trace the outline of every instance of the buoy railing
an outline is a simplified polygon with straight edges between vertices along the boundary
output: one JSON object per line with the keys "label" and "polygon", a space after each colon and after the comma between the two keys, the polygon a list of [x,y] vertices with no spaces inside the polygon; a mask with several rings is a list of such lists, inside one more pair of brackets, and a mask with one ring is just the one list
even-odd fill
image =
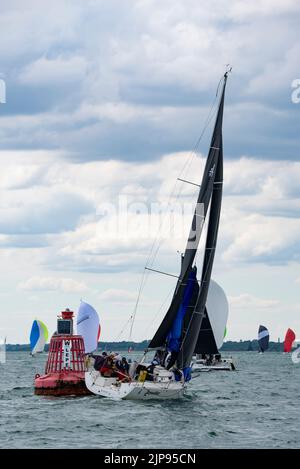
{"label": "buoy railing", "polygon": [[82,372],[86,371],[86,366],[84,358],[85,354],[83,338],[80,336],[64,336],[58,335],[52,337],[50,343],[47,363],[45,369],[45,374],[64,372],[66,373],[71,372]]}

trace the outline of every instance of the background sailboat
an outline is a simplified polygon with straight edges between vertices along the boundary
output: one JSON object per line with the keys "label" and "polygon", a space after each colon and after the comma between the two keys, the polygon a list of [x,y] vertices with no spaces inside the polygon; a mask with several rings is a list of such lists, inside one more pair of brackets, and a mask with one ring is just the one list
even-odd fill
{"label": "background sailboat", "polygon": [[[229,309],[228,301],[224,291],[218,283],[211,279],[210,283],[206,305],[205,314],[201,326],[195,350],[196,358],[193,362],[193,371],[204,371],[219,370],[230,371],[236,368],[235,367],[231,358],[222,359],[219,350],[222,346],[226,332],[226,327]],[[209,356],[213,358],[207,363],[205,356]]]}
{"label": "background sailboat", "polygon": [[261,325],[259,326],[258,335],[258,339],[259,351],[262,353],[266,351],[268,349],[269,345],[269,332],[267,328],[265,326]]}
{"label": "background sailboat", "polygon": [[2,344],[0,341],[0,363],[5,363],[6,361],[6,344],[7,338],[6,336]]}
{"label": "background sailboat", "polygon": [[44,351],[44,348],[46,343],[48,339],[48,330],[46,326],[42,321],[38,320],[34,320],[32,326],[30,336],[30,343],[31,355],[35,355],[36,353],[40,353]]}
{"label": "background sailboat", "polygon": [[83,337],[85,349],[86,354],[90,353],[96,350],[97,348],[101,330],[99,318],[97,311],[93,307],[87,303],[81,301],[77,316],[77,333]]}
{"label": "background sailboat", "polygon": [[291,329],[289,328],[286,333],[284,343],[284,352],[288,353],[291,352],[293,344],[296,338],[295,332]]}
{"label": "background sailboat", "polygon": [[297,348],[292,352],[292,359],[293,363],[298,364],[300,363],[300,348],[299,344],[297,344]]}
{"label": "background sailboat", "polygon": [[219,351],[223,344],[224,338],[226,334],[226,327],[229,309],[228,302],[225,292],[218,283],[212,280],[210,282],[206,304],[205,315],[202,321],[195,351],[196,357],[193,361],[192,372],[209,371],[228,371],[235,370],[235,367],[232,358],[222,359]]}
{"label": "background sailboat", "polygon": [[195,350],[195,354],[218,354],[219,350],[222,346],[224,338],[224,330],[225,332],[227,322],[229,309],[228,302],[225,292],[218,283],[211,279],[210,283],[206,305],[206,313],[203,319],[200,330]]}

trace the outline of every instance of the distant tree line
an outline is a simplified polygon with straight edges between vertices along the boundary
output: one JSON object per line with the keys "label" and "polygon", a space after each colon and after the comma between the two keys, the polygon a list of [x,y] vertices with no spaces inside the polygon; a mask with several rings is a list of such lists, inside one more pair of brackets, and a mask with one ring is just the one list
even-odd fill
{"label": "distant tree line", "polygon": [[[225,352],[230,351],[257,351],[259,350],[258,341],[256,340],[250,340],[244,341],[240,340],[239,342],[232,341],[228,341],[224,342],[220,350],[220,351]],[[270,340],[269,345],[268,352],[283,352],[284,348],[282,342],[271,342]]]}
{"label": "distant tree line", "polygon": [[[142,351],[146,349],[150,341],[149,340],[145,340],[141,342],[130,342],[126,341],[114,342],[100,342],[98,345],[98,350],[103,351],[127,351],[130,349],[133,351]],[[228,341],[224,342],[222,347],[221,347],[220,351],[224,352],[245,351],[258,351],[258,340],[248,340],[244,341],[240,340],[241,341]],[[30,351],[30,344],[7,344],[6,349],[8,352],[13,351]],[[279,342],[270,342],[268,352],[283,352],[283,343]],[[47,352],[50,346],[46,344],[45,349]]]}
{"label": "distant tree line", "polygon": [[[150,341],[149,340],[145,340],[141,342],[130,342],[126,341],[114,342],[102,342],[98,343],[98,350],[103,351],[119,351],[117,350],[128,351],[130,347],[133,351],[142,351],[146,349]],[[13,351],[26,351],[30,352],[30,344],[7,344],[6,349],[8,352]],[[45,349],[46,353],[49,349],[49,344],[45,344]]]}

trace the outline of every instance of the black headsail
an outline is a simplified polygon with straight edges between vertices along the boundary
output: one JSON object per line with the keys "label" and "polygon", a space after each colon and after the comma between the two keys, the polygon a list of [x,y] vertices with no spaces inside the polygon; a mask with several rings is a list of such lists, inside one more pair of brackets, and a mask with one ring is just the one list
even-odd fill
{"label": "black headsail", "polygon": [[188,326],[183,338],[181,348],[177,360],[177,364],[179,368],[184,368],[189,366],[194,353],[200,350],[200,343],[197,348],[197,342],[202,339],[199,335],[201,328],[202,321],[205,315],[206,304],[211,275],[216,247],[221,207],[222,195],[223,173],[223,163],[222,140],[221,135],[219,156],[216,171],[211,203],[206,241],[203,265],[198,298]]}
{"label": "black headsail", "polygon": [[203,317],[199,334],[197,340],[196,346],[194,352],[196,354],[218,354],[219,352],[215,339],[208,314],[206,308],[205,313]]}
{"label": "black headsail", "polygon": [[[184,292],[190,276],[206,216],[209,207],[210,201],[217,200],[217,195],[222,189],[222,147],[222,128],[224,101],[225,91],[227,76],[227,71],[224,76],[224,81],[217,115],[209,151],[203,175],[199,193],[185,252],[182,259],[181,270],[171,304],[162,322],[149,345],[148,349],[164,349],[166,346],[166,340],[169,332],[175,319],[183,298]],[[191,352],[191,358],[193,353],[201,325],[201,321],[195,321],[195,316],[200,318],[198,312],[199,306],[202,312],[202,302],[205,298],[204,307],[205,307],[207,292],[203,291],[209,283],[211,269],[209,259],[205,255],[207,267],[202,272],[201,284],[197,304],[187,327],[182,336],[182,344],[178,359],[178,366],[182,368],[190,354],[190,348],[193,344],[193,349]],[[208,230],[208,237],[215,232],[214,223],[209,223]],[[214,211],[213,204],[211,204],[210,216],[215,216]]]}

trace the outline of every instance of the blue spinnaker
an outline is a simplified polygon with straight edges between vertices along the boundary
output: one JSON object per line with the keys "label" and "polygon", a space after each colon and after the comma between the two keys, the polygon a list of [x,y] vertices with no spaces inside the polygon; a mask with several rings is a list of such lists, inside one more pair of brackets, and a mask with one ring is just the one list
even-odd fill
{"label": "blue spinnaker", "polygon": [[30,336],[30,345],[31,351],[32,353],[40,337],[40,330],[36,319],[33,322],[31,331]]}
{"label": "blue spinnaker", "polygon": [[193,293],[193,291],[197,281],[196,277],[197,273],[197,268],[193,268],[189,276],[187,284],[182,301],[171,329],[167,337],[168,350],[171,352],[177,352],[180,350],[183,321]]}

